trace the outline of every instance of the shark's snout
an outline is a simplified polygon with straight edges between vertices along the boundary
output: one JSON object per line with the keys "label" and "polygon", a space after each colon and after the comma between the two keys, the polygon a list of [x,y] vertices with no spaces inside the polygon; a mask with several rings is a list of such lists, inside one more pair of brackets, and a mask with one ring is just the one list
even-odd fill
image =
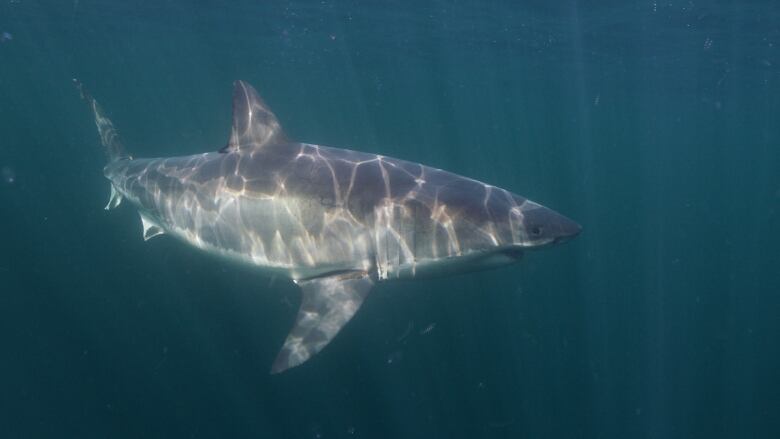
{"label": "shark's snout", "polygon": [[582,230],[582,226],[570,219],[562,215],[558,214],[558,235],[555,239],[555,243],[565,242],[578,236]]}
{"label": "shark's snout", "polygon": [[525,246],[534,247],[560,243],[565,242],[574,238],[581,232],[582,228],[578,223],[551,209],[538,205],[533,208],[523,212],[523,225],[525,238],[524,241]]}

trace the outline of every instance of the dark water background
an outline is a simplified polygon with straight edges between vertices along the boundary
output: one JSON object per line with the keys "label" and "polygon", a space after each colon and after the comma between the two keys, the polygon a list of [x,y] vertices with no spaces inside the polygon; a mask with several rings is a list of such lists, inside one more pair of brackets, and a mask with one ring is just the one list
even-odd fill
{"label": "dark water background", "polygon": [[[0,99],[0,436],[4,437],[555,438],[780,438],[780,5],[773,1],[347,2],[2,1],[0,11]],[[231,82],[241,78],[257,86],[294,139],[391,155],[429,164],[508,188],[571,216],[585,227],[572,243],[529,255],[517,266],[459,277],[377,286],[360,312],[330,346],[306,365],[274,377],[267,372],[294,318],[298,298],[295,286],[213,259],[166,237],[143,243],[139,218],[128,205],[110,213],[103,210],[109,187],[102,175],[103,158],[91,116],[69,82],[78,76],[105,106],[135,156],[170,156],[216,150],[225,144],[229,131]]]}

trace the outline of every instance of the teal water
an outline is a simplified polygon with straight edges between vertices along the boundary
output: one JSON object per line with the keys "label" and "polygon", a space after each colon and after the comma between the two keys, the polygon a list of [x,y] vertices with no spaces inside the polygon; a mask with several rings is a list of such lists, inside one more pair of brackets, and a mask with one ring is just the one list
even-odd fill
{"label": "teal water", "polygon": [[[184,2],[2,1],[0,10],[0,104],[0,437],[538,438],[774,438],[780,436],[780,7],[773,1],[431,2]],[[576,219],[585,229],[575,241],[529,255],[517,266],[456,277],[377,286],[357,316],[323,352],[299,368],[272,377],[267,372],[293,320],[299,298],[294,285],[219,261],[165,237],[142,242],[140,221],[131,207],[103,211],[110,189],[102,174],[103,158],[91,116],[69,81],[77,76],[103,104],[136,157],[183,155],[220,149],[229,135],[231,82],[240,78],[255,85],[295,139],[374,152],[429,164],[510,189]]]}

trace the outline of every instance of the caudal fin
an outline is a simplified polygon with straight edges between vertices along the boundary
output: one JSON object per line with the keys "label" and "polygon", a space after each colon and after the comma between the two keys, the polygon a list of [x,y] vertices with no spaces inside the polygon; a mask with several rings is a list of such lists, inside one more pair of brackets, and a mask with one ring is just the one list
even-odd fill
{"label": "caudal fin", "polygon": [[100,136],[103,147],[109,162],[118,160],[131,158],[126,152],[112,123],[105,115],[101,107],[83,86],[79,80],[74,78],[73,82],[79,91],[82,98],[89,104],[93,111],[97,128]]}

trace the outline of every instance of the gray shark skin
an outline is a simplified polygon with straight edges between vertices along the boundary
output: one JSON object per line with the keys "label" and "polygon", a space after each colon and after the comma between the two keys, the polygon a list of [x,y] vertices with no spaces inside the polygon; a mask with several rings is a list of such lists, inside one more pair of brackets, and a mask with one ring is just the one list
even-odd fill
{"label": "gray shark skin", "polygon": [[114,208],[125,198],[141,213],[144,240],[165,233],[215,255],[293,280],[302,290],[302,300],[296,321],[270,371],[274,374],[303,363],[329,343],[358,310],[375,282],[445,275],[500,266],[517,262],[525,251],[569,240],[582,230],[578,224],[552,210],[503,189],[431,167],[379,155],[290,141],[284,134],[278,120],[248,83],[236,81],[233,98],[233,124],[228,144],[219,151],[173,158],[135,159],[126,154],[111,123],[93,98],[76,82],[84,98],[91,106],[109,161],[103,172],[111,183],[112,194],[107,209]]}

